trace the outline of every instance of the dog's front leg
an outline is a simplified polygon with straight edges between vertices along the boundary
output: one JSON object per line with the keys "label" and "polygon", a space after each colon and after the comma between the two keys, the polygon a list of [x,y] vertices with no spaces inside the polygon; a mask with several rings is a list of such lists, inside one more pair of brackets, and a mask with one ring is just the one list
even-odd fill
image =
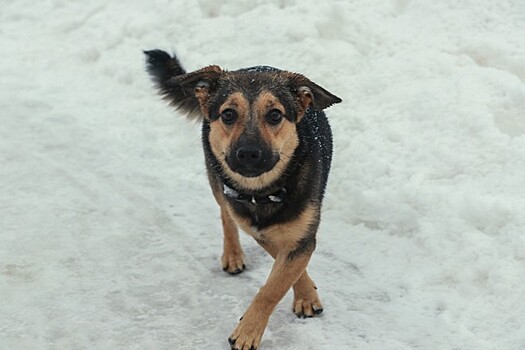
{"label": "dog's front leg", "polygon": [[304,272],[311,257],[312,251],[305,252],[297,256],[289,257],[290,251],[282,249],[277,255],[270,274],[265,284],[259,291],[231,335],[229,339],[232,349],[245,350],[251,350],[256,349],[259,345],[269,318],[275,307],[288,291]]}
{"label": "dog's front leg", "polygon": [[238,230],[236,225],[224,204],[221,208],[221,217],[224,237],[223,254],[221,259],[223,270],[231,274],[237,274],[243,271],[245,268],[243,251],[240,244]]}
{"label": "dog's front leg", "polygon": [[[294,299],[292,307],[292,311],[299,317],[312,317],[321,314],[323,311],[323,307],[320,301],[315,284],[309,276],[306,269],[293,286],[294,294]],[[274,246],[265,244],[262,241],[258,243],[275,259],[277,255],[277,251]]]}

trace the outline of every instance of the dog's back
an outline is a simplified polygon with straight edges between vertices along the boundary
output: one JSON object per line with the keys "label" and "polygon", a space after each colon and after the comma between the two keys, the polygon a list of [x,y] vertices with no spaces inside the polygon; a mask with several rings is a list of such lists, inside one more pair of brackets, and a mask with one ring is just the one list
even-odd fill
{"label": "dog's back", "polygon": [[301,124],[303,125],[298,125],[298,133],[300,137],[304,138],[304,142],[308,143],[312,152],[319,154],[318,158],[321,165],[320,171],[322,175],[321,180],[321,185],[319,189],[319,200],[321,201],[324,195],[326,187],[331,166],[333,148],[333,144],[331,128],[325,113],[321,110],[309,108],[306,112]]}

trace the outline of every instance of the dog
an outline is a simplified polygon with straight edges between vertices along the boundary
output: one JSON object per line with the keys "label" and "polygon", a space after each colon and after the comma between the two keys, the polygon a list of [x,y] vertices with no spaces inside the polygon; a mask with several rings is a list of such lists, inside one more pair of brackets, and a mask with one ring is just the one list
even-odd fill
{"label": "dog", "polygon": [[202,140],[209,183],[220,209],[224,238],[222,269],[231,274],[237,274],[245,270],[245,261],[238,234],[238,227],[253,237],[275,260],[270,274],[228,339],[232,350],[254,350],[258,347],[272,311],[291,287],[294,291],[293,312],[300,317],[313,317],[323,311],[316,286],[305,270],[316,246],[316,234],[320,221],[320,212],[331,165],[332,151],[332,132],[323,110],[343,100],[301,75],[267,66],[260,66],[227,72],[215,64],[187,74],[177,57],[160,50],[145,51],[146,69],[161,95],[174,107],[188,117],[202,123]]}

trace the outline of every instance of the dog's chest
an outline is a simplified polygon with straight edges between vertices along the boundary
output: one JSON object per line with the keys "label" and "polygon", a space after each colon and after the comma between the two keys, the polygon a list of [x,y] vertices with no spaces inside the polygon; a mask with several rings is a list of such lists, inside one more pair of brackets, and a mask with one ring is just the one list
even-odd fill
{"label": "dog's chest", "polygon": [[230,212],[237,225],[244,231],[257,239],[262,237],[273,225],[278,212],[277,208],[268,208],[268,206],[275,206],[271,204],[263,204],[263,205],[249,202],[239,205],[237,202],[230,206]]}
{"label": "dog's chest", "polygon": [[236,223],[243,231],[247,233],[253,237],[257,240],[261,239],[264,232],[264,230],[261,230],[259,226],[257,225],[257,221],[254,221],[253,218],[236,213],[235,210],[231,210],[232,217]]}
{"label": "dog's chest", "polygon": [[302,211],[292,219],[281,222],[273,222],[269,225],[263,226],[254,225],[252,221],[248,218],[232,213],[232,217],[239,227],[254,238],[260,244],[265,245],[269,244],[274,245],[288,249],[293,249],[309,230],[313,223],[318,223],[318,208],[310,205],[305,207]]}

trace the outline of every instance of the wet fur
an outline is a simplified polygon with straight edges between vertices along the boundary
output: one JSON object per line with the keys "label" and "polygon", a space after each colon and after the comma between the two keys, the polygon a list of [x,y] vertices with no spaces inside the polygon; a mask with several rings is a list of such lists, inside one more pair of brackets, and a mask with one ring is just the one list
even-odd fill
{"label": "wet fur", "polygon": [[[241,272],[244,268],[244,256],[238,240],[237,225],[254,237],[261,246],[275,258],[275,263],[267,282],[258,293],[230,338],[232,349],[257,349],[270,313],[291,286],[295,289],[294,312],[300,316],[312,316],[322,311],[315,286],[305,270],[316,243],[316,234],[320,220],[320,212],[332,160],[332,133],[323,109],[342,101],[337,97],[302,75],[283,71],[270,67],[254,67],[231,72],[223,71],[219,66],[211,66],[189,73],[184,70],[177,58],[159,50],[145,51],[147,69],[162,96],[173,106],[189,117],[202,122],[202,140],[209,182],[213,193],[221,209],[224,233],[223,267],[231,273]],[[231,170],[226,160],[227,152],[246,137],[250,137],[265,147],[281,147],[278,161],[272,169],[260,175],[252,177],[243,176]],[[275,105],[284,112],[283,129],[272,129],[259,119],[240,122],[230,128],[220,124],[221,110],[230,105],[240,109],[243,118],[253,118]],[[285,188],[286,194],[280,202],[261,203],[254,205],[245,201],[239,201],[223,193],[224,185],[246,196],[265,198]],[[257,103],[262,111],[248,111]]]}

